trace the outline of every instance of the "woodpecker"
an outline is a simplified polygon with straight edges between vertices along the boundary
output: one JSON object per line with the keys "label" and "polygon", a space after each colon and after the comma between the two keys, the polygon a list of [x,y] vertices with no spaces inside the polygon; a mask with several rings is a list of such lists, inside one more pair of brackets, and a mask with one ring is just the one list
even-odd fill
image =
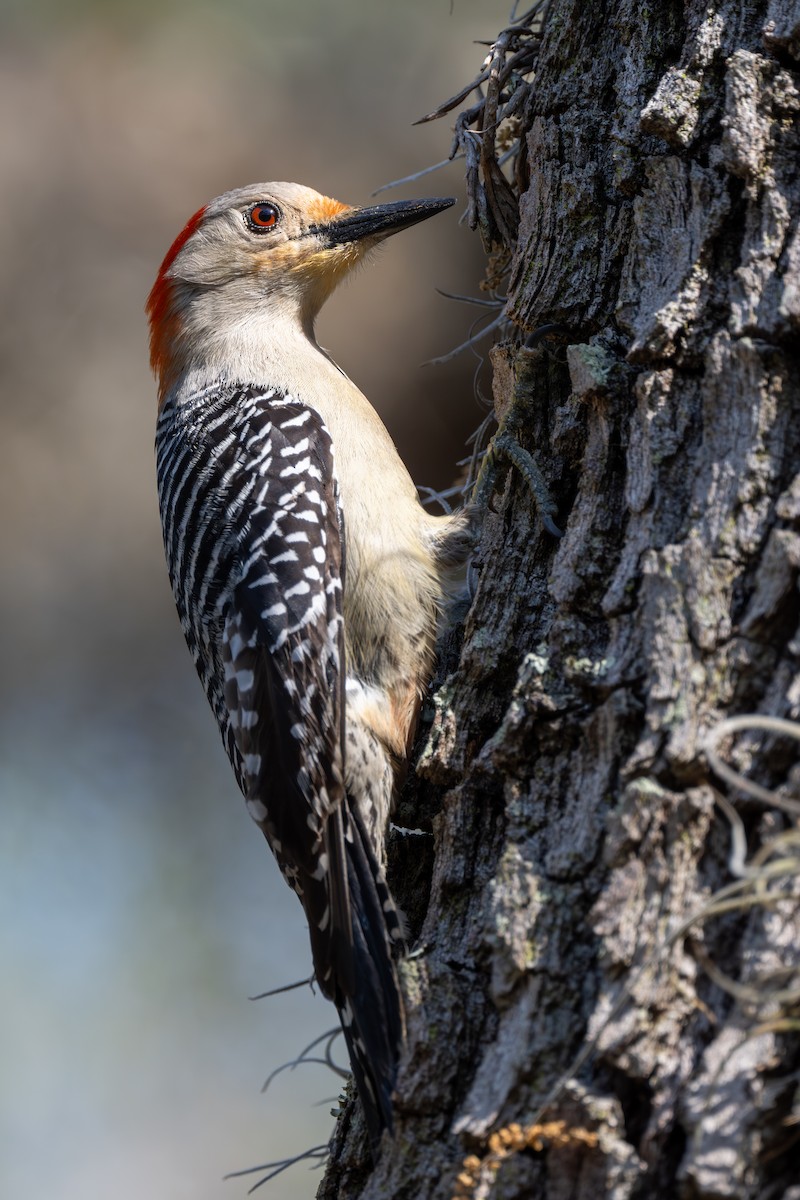
{"label": "woodpecker", "polygon": [[168,250],[147,301],[152,366],[158,379],[157,476],[166,559],[182,628],[248,809],[306,912],[317,984],[338,1009],[374,1156],[384,1130],[392,1131],[392,1095],[406,1021],[395,961],[404,931],[384,875],[384,837],[396,784],[413,737],[420,699],[430,674],[437,624],[455,573],[469,551],[469,515],[432,516],[421,507],[413,483],[375,409],[315,339],[315,317],[334,288],[382,239],[450,207],[452,199],[424,199],[360,208],[337,202],[303,186],[283,182],[258,184],[225,193],[194,214]]}

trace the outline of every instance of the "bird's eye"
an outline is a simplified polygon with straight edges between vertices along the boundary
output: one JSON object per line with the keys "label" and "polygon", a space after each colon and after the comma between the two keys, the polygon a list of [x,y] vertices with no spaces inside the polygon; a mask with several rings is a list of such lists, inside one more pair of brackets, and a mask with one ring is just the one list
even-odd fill
{"label": "bird's eye", "polygon": [[280,219],[279,210],[273,205],[269,203],[260,203],[251,207],[245,215],[246,222],[252,231],[261,233],[275,227]]}

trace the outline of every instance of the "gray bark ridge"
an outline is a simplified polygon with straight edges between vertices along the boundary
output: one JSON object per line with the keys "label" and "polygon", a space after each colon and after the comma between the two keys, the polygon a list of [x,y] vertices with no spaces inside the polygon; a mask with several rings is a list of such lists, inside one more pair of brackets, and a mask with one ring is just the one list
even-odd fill
{"label": "gray bark ridge", "polygon": [[[493,352],[495,410],[526,404],[525,437],[557,501],[562,540],[544,532],[523,480],[509,470],[486,518],[476,560],[479,582],[460,653],[436,692],[416,771],[417,820],[431,819],[435,847],[428,904],[413,957],[402,965],[410,1034],[397,1091],[398,1130],[372,1171],[350,1106],[345,1107],[319,1196],[391,1200],[598,1200],[768,1200],[800,1196],[798,990],[800,986],[800,853],[790,819],[738,796],[749,864],[785,863],[766,884],[740,880],[724,906],[720,890],[738,883],[729,866],[731,836],[702,747],[721,717],[751,711],[800,718],[800,395],[797,340],[800,326],[800,5],[784,0],[647,5],[553,0],[521,125],[519,223],[507,280],[510,333]],[[792,773],[793,742],[751,733],[728,747],[733,765],[769,787],[780,787]],[[567,328],[567,344],[522,345],[524,333],[554,321]]]}

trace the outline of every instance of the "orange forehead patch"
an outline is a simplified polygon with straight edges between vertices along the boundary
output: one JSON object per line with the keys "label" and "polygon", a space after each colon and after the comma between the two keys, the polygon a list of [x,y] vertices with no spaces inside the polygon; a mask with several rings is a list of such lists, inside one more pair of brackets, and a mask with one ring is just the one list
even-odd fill
{"label": "orange forehead patch", "polygon": [[308,205],[308,216],[311,223],[320,224],[327,222],[344,213],[352,210],[352,206],[341,203],[329,197],[322,197]]}

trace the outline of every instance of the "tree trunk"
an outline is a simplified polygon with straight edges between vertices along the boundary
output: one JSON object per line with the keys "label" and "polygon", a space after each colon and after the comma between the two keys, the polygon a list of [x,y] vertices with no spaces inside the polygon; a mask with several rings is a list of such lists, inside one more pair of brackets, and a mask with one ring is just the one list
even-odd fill
{"label": "tree trunk", "polygon": [[[703,743],[720,717],[754,711],[796,718],[800,712],[798,569],[800,561],[800,406],[796,342],[800,317],[799,4],[794,0],[667,0],[657,2],[553,0],[546,13],[527,17],[496,46],[485,95],[455,128],[467,156],[471,211],[489,252],[488,286],[507,293],[505,338],[492,352],[495,409],[535,458],[553,498],[560,540],[542,525],[543,497],[504,459],[475,559],[477,586],[459,647],[447,649],[397,823],[432,830],[429,838],[395,836],[389,851],[393,884],[419,935],[403,970],[409,1037],[397,1087],[397,1130],[372,1168],[356,1106],[344,1104],[319,1196],[331,1200],[475,1200],[800,1197],[800,850],[795,825],[782,809],[730,792],[743,822],[748,863],[779,865],[761,881],[729,863],[735,819],[721,809]],[[724,743],[729,761],[767,787],[784,785],[794,757],[788,739],[749,733]],[[513,168],[496,164],[511,148]]]}

